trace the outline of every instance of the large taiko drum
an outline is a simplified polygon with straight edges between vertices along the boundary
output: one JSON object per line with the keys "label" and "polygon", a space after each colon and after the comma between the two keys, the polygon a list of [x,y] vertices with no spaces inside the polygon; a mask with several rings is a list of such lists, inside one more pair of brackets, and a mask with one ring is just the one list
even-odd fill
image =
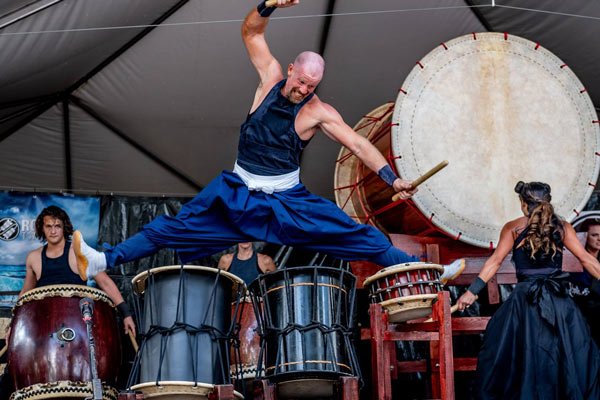
{"label": "large taiko drum", "polygon": [[57,399],[88,398],[92,396],[89,350],[86,326],[82,318],[78,302],[83,298],[91,298],[94,304],[92,318],[98,376],[103,383],[103,398],[117,400],[118,393],[114,388],[119,366],[121,362],[121,350],[120,333],[115,316],[115,307],[109,297],[102,291],[94,288],[77,285],[50,285],[28,291],[20,297],[13,309],[14,316],[8,350],[8,369],[16,392],[11,396],[11,400],[30,399]]}
{"label": "large taiko drum", "polygon": [[[296,267],[282,269],[262,275],[250,284],[249,289],[258,314],[258,324],[262,334],[261,346],[264,357],[264,374],[269,381],[277,383],[278,397],[283,398],[327,398],[333,396],[333,383],[343,376],[358,376],[360,372],[351,336],[355,325],[354,316],[356,277],[343,269],[327,267]],[[262,302],[262,310],[256,306]]]}
{"label": "large taiko drum", "polygon": [[[239,302],[245,290],[244,282],[233,274],[213,268],[187,265],[154,268],[139,274],[132,279],[133,291],[143,304],[136,308],[142,310],[140,331],[143,338],[134,365],[135,371],[139,371],[138,383],[130,389],[141,391],[146,399],[207,399],[214,390],[215,385],[230,384],[229,348],[234,330],[231,321],[231,300]],[[242,395],[236,391],[234,397],[241,399]]]}
{"label": "large taiko drum", "polygon": [[432,312],[432,306],[438,292],[442,290],[442,284],[439,278],[443,272],[443,267],[437,264],[417,262],[413,262],[392,266],[382,269],[365,280],[364,285],[369,291],[369,296],[372,303],[379,303],[388,314],[388,320],[393,323],[428,317]]}
{"label": "large taiko drum", "polygon": [[[542,46],[519,37],[497,33],[476,33],[457,38],[438,46],[417,63],[400,88],[396,102],[379,107],[361,120],[354,130],[368,137],[384,152],[401,177],[414,180],[442,160],[449,160],[449,166],[423,184],[411,202],[390,208],[392,191],[373,174],[369,175],[357,160],[342,148],[336,171],[336,198],[338,205],[359,221],[368,222],[394,233],[427,234],[434,229],[470,244],[482,247],[496,247],[502,224],[521,215],[520,204],[513,190],[517,181],[542,181],[551,185],[554,209],[570,222],[585,206],[598,179],[600,146],[600,124],[593,105],[583,85],[567,65]],[[414,224],[414,204],[421,218]]]}

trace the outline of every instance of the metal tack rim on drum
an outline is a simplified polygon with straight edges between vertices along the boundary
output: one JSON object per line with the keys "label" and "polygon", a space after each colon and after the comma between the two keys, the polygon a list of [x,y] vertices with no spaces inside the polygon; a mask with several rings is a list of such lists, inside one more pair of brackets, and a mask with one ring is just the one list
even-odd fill
{"label": "metal tack rim on drum", "polygon": [[[75,398],[85,399],[93,397],[93,390],[91,382],[55,381],[57,382],[40,383],[29,386],[16,391],[10,396],[10,400],[31,400],[54,399]],[[102,396],[104,400],[117,400],[118,396],[118,391],[113,387],[106,385],[102,385]]]}
{"label": "metal tack rim on drum", "polygon": [[237,293],[238,288],[241,284],[244,288],[243,292],[246,292],[245,284],[244,281],[235,275],[223,270],[210,267],[190,265],[173,265],[169,266],[157,267],[140,273],[132,279],[132,285],[136,294],[140,294],[144,292],[146,288],[146,282],[149,274],[154,275],[162,272],[171,271],[178,271],[182,269],[186,271],[206,271],[218,274],[231,280],[234,284],[233,289],[233,293]]}
{"label": "metal tack rim on drum", "polygon": [[386,276],[392,275],[401,272],[424,269],[425,268],[435,270],[442,272],[444,271],[444,267],[441,265],[428,262],[412,262],[410,263],[398,264],[384,268],[378,271],[373,275],[365,279],[363,285],[367,286],[371,284],[375,281]]}
{"label": "metal tack rim on drum", "polygon": [[115,305],[107,294],[101,290],[91,287],[81,285],[63,284],[59,284],[57,285],[50,285],[32,289],[24,293],[18,300],[13,309],[13,313],[16,308],[31,301],[40,300],[51,297],[88,297],[95,301],[102,301],[114,308]]}

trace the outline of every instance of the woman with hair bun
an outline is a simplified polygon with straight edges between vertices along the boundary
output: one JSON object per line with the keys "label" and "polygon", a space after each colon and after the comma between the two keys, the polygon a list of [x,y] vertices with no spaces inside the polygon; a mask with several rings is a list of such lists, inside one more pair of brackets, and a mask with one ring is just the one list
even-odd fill
{"label": "woman with hair bun", "polygon": [[507,223],[502,229],[498,246],[466,293],[458,299],[458,310],[463,310],[475,301],[476,296],[496,273],[505,257],[512,249],[512,260],[515,266],[518,282],[512,294],[493,316],[488,323],[478,360],[475,397],[479,399],[545,399],[600,400],[600,353],[590,334],[590,329],[578,308],[568,294],[568,273],[562,272],[563,245],[570,250],[595,279],[591,289],[599,291],[600,263],[584,249],[571,225],[555,214],[551,201],[550,186],[541,182],[519,183],[514,187],[520,198],[523,216]]}

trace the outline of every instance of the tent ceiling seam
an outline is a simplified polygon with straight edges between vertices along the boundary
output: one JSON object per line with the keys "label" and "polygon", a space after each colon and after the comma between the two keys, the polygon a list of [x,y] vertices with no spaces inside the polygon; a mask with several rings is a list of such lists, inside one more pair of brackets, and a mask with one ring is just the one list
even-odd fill
{"label": "tent ceiling seam", "polygon": [[[13,24],[28,18],[29,17],[47,9],[63,1],[64,0],[54,0],[52,3],[43,5],[37,9],[31,11],[12,20],[0,25],[0,29],[3,29]],[[37,3],[43,0],[38,0],[23,7],[14,11],[16,12],[36,3]],[[2,17],[2,18],[6,17],[11,14],[7,14],[7,15]]]}
{"label": "tent ceiling seam", "polygon": [[64,97],[62,101],[63,111],[63,130],[64,136],[65,158],[65,165],[67,188],[68,190],[72,190],[73,177],[71,147],[70,122],[69,105],[69,101],[67,97]]}
{"label": "tent ceiling seam", "polygon": [[204,187],[186,174],[157,155],[126,134],[115,127],[105,120],[90,107],[84,103],[78,98],[72,95],[70,97],[71,102],[80,108],[97,121],[137,150],[183,181],[192,186],[199,192]]}
{"label": "tent ceiling seam", "polygon": [[[90,79],[105,67],[117,58],[124,52],[135,44],[153,30],[156,27],[150,27],[145,29],[130,40],[123,46],[102,62],[60,94],[60,100],[56,98],[59,94],[48,95],[49,101],[41,104],[39,113],[34,113],[30,118],[23,121],[5,133],[0,135],[0,143],[36,118],[63,98],[63,96],[71,96],[73,92]],[[157,26],[186,4],[190,0],[181,0],[158,18],[154,22]],[[196,182],[192,181],[195,188],[199,185]]]}
{"label": "tent ceiling seam", "polygon": [[471,11],[488,32],[493,32],[494,30],[490,23],[489,22],[485,17],[478,7],[480,6],[479,4],[475,4],[474,1],[470,0],[464,0],[465,4],[466,4],[470,7],[469,8]]}
{"label": "tent ceiling seam", "polygon": [[[107,58],[99,64],[68,88],[64,91],[70,95],[82,85],[102,70],[125,52],[132,47],[157,27],[155,26],[146,28],[136,35]],[[190,1],[188,0],[180,0],[180,1],[155,20],[152,25],[160,25],[163,21],[167,19],[184,5]]]}
{"label": "tent ceiling seam", "polygon": [[26,125],[45,112],[58,102],[60,100],[56,98],[56,94],[52,99],[46,102],[40,104],[37,112],[33,113],[31,117],[22,121],[11,129],[4,133],[0,134],[0,143],[6,139]]}

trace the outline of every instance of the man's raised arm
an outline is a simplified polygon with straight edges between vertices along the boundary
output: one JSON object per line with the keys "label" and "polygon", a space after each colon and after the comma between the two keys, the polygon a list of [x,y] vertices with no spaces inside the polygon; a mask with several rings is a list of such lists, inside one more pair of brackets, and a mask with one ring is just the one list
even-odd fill
{"label": "man's raised arm", "polygon": [[265,30],[268,22],[268,18],[275,9],[287,7],[297,4],[299,0],[278,0],[278,7],[267,7],[265,1],[263,1],[247,15],[242,25],[242,38],[249,55],[251,61],[260,76],[261,85],[269,81],[280,80],[283,76],[281,66],[273,56],[270,51],[265,39]]}

